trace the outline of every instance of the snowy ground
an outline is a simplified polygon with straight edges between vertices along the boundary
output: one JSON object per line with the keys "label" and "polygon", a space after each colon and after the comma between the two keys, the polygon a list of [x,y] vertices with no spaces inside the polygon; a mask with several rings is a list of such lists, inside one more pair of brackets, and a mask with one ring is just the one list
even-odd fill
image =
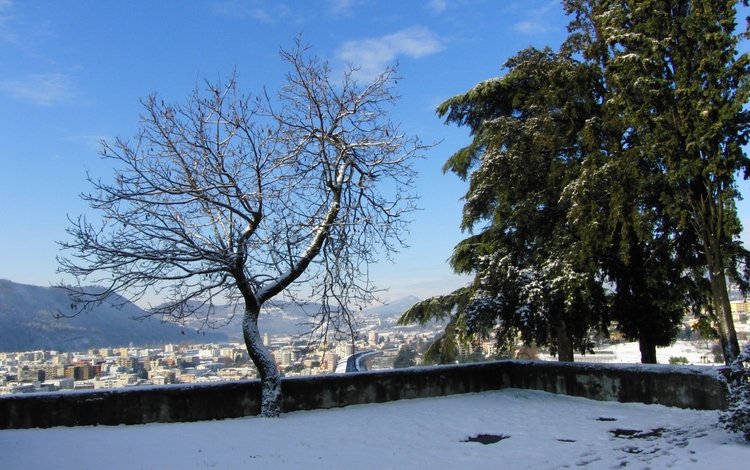
{"label": "snowy ground", "polygon": [[[687,359],[689,365],[703,365],[712,366],[723,365],[723,362],[713,363],[714,355],[710,352],[713,342],[708,340],[690,341],[677,340],[673,345],[666,347],[660,347],[656,349],[658,364],[669,364],[669,359],[673,357],[681,357]],[[575,355],[575,362],[616,363],[640,363],[640,354],[638,342],[622,342],[595,349],[596,354]],[[544,354],[540,354],[540,359],[556,361],[557,357]]]}
{"label": "snowy ground", "polygon": [[[284,414],[280,419],[251,418],[193,423],[14,430],[0,431],[0,466],[5,469],[38,468],[138,469],[245,468],[274,469],[280,468],[433,469],[452,468],[471,469],[634,468],[694,468],[741,469],[750,461],[750,448],[716,425],[718,412],[686,410],[650,405],[601,402],[534,391],[509,389],[491,392]],[[488,444],[471,441],[476,440],[501,440]]]}

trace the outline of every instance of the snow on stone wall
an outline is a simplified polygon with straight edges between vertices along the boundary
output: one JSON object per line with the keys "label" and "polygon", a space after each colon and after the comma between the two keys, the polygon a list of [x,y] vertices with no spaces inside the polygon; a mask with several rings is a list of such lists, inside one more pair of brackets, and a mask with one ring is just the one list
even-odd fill
{"label": "snow on stone wall", "polygon": [[[283,412],[316,409],[477,392],[507,388],[531,389],[608,401],[653,403],[683,408],[706,409],[722,409],[726,408],[725,383],[719,378],[723,368],[658,365],[627,365],[568,363],[536,361],[498,361],[491,362],[290,378],[282,380]],[[66,393],[56,392],[0,397],[0,429],[104,424],[108,425],[209,420],[251,416],[259,413],[260,384],[257,380],[199,385],[177,385]]]}

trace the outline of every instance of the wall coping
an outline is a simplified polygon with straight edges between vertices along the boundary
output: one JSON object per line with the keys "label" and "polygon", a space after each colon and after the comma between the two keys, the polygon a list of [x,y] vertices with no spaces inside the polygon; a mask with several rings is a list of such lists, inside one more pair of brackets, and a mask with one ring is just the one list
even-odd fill
{"label": "wall coping", "polygon": [[[598,400],[645,403],[696,409],[726,409],[726,368],[705,366],[575,363],[517,360],[499,361],[372,371],[356,373],[284,378],[282,382],[283,412],[338,407],[359,404],[378,403],[402,399],[421,398],[513,388],[538,390]],[[0,429],[64,426],[139,424],[154,422],[181,422],[233,418],[258,415],[260,410],[260,382],[255,380],[205,384],[184,384],[59,392],[45,392],[4,396],[0,397]]]}

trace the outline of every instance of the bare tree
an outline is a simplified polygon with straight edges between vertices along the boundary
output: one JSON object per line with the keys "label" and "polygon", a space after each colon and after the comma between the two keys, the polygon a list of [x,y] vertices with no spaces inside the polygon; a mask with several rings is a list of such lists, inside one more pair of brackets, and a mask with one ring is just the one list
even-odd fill
{"label": "bare tree", "polygon": [[[376,260],[378,252],[388,254],[401,247],[406,214],[415,209],[412,162],[423,148],[417,138],[404,136],[390,119],[389,108],[397,99],[393,92],[394,70],[389,68],[368,84],[360,84],[351,68],[336,82],[329,67],[299,46],[280,55],[289,67],[285,84],[276,95],[264,93],[254,97],[241,94],[234,76],[225,84],[194,91],[184,105],[168,105],[154,94],[143,101],[142,127],[134,139],[103,143],[102,156],[116,161],[113,183],[89,178],[94,190],[81,196],[103,217],[96,225],[83,216],[71,221],[67,231],[73,240],[60,243],[69,254],[59,259],[60,272],[75,276],[77,283],[70,293],[84,306],[101,302],[116,292],[136,302],[152,291],[161,294],[166,302],[148,313],[179,320],[198,315],[209,326],[214,305],[229,300],[242,307],[244,342],[262,380],[262,416],[277,416],[281,409],[279,373],[272,355],[263,345],[257,324],[262,305],[282,292],[298,300],[311,297],[323,305],[317,317],[317,330],[351,328],[351,310],[374,300],[375,290],[368,277],[368,265]],[[102,285],[95,293],[83,285]]]}

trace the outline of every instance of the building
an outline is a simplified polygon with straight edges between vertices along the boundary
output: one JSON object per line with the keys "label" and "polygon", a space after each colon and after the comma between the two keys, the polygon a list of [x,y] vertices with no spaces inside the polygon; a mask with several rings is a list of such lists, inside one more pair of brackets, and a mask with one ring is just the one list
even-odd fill
{"label": "building", "polygon": [[338,356],[335,352],[329,351],[323,355],[322,363],[321,363],[320,367],[322,371],[331,372],[335,371],[337,366],[338,360]]}
{"label": "building", "polygon": [[137,383],[137,377],[133,374],[119,374],[117,375],[110,375],[99,377],[93,379],[94,389],[106,389],[123,387]]}
{"label": "building", "polygon": [[373,345],[377,344],[378,340],[378,335],[377,331],[371,329],[368,333],[368,344]]}
{"label": "building", "polygon": [[346,357],[354,354],[354,345],[349,342],[339,342],[336,347],[336,352],[339,357]]}
{"label": "building", "polygon": [[732,301],[730,304],[732,312],[732,315],[734,322],[743,324],[748,322],[748,318],[750,318],[750,302],[744,301]]}
{"label": "building", "polygon": [[227,368],[219,370],[217,373],[218,376],[225,380],[236,380],[253,379],[257,378],[257,373],[255,367],[240,367],[238,368]]}
{"label": "building", "polygon": [[44,366],[45,378],[46,381],[54,379],[65,378],[65,365],[60,365],[48,364]]}
{"label": "building", "polygon": [[91,380],[94,376],[94,367],[90,364],[75,364],[77,365],[70,366],[65,369],[65,378],[71,378],[77,381],[86,380]]}
{"label": "building", "polygon": [[45,381],[58,389],[56,390],[60,390],[73,389],[75,384],[74,379],[70,378],[60,378],[56,379],[50,380]]}
{"label": "building", "polygon": [[115,361],[118,366],[123,368],[127,370],[133,370],[137,368],[138,362],[135,357],[125,356],[117,357]]}
{"label": "building", "polygon": [[18,381],[23,382],[44,382],[45,378],[45,370],[41,368],[30,366],[22,366],[18,371]]}

